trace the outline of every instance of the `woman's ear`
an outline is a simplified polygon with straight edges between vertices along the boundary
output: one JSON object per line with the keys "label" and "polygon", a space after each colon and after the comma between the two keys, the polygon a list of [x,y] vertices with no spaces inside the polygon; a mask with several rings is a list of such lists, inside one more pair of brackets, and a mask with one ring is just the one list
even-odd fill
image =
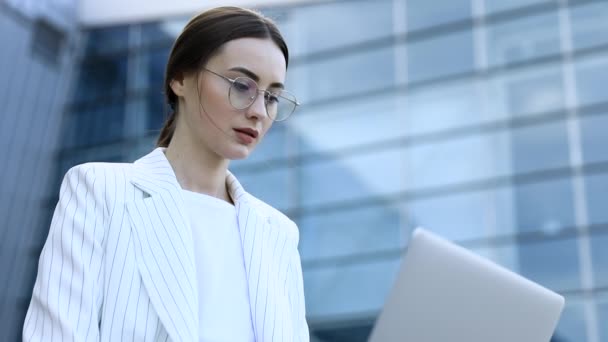
{"label": "woman's ear", "polygon": [[184,74],[180,72],[177,76],[170,81],[170,87],[175,94],[175,95],[179,97],[183,97],[185,93],[185,81]]}

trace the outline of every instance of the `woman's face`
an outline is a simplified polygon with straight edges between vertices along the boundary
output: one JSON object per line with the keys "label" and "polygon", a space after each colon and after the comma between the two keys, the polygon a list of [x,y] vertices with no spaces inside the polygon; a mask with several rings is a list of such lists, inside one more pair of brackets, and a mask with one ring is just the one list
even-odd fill
{"label": "woman's face", "polygon": [[245,159],[263,138],[274,121],[267,115],[263,93],[259,93],[256,99],[247,109],[236,109],[229,100],[230,82],[214,73],[233,79],[240,77],[247,77],[257,82],[258,89],[279,90],[284,83],[286,72],[286,64],[284,56],[276,44],[270,39],[242,38],[227,42],[220,49],[207,63],[206,69],[190,75],[184,75],[183,79],[173,80],[171,87],[179,98],[179,112],[178,121],[182,120],[183,131],[175,134],[187,134],[189,139],[195,146],[206,149],[224,159]]}

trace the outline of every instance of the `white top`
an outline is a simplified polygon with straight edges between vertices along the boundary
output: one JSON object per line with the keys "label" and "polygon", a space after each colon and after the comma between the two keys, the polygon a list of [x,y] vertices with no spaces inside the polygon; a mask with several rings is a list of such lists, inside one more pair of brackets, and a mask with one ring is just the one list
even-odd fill
{"label": "white top", "polygon": [[194,192],[183,190],[184,198],[192,226],[199,293],[199,341],[203,342],[242,341],[255,341],[252,322],[248,290],[248,285],[235,207],[229,203],[214,197]]}

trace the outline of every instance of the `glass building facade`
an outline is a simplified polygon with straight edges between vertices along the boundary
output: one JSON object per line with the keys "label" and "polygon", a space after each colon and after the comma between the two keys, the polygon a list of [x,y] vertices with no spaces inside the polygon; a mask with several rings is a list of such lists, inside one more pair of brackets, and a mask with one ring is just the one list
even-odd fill
{"label": "glass building facade", "polygon": [[[394,279],[411,230],[421,225],[565,296],[567,303],[553,341],[608,342],[608,107],[608,1],[487,0],[457,0],[433,2],[419,0],[329,1],[325,2],[260,9],[277,21],[287,39],[292,56],[286,85],[304,105],[286,122],[276,124],[250,159],[233,163],[231,168],[248,191],[288,214],[299,225],[308,319],[313,337],[319,341],[365,341]],[[88,29],[77,64],[77,75],[65,114],[55,190],[68,167],[87,161],[132,161],[151,150],[167,112],[162,93],[163,74],[171,44],[189,18],[169,18],[161,21]],[[51,197],[48,210],[55,206]]]}

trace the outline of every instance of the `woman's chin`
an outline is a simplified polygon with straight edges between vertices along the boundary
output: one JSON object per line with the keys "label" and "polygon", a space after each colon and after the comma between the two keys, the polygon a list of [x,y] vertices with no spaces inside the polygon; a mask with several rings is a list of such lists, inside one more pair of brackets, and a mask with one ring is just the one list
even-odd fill
{"label": "woman's chin", "polygon": [[239,160],[246,159],[250,154],[252,150],[250,148],[240,145],[242,146],[231,147],[224,155],[225,158],[231,160]]}

